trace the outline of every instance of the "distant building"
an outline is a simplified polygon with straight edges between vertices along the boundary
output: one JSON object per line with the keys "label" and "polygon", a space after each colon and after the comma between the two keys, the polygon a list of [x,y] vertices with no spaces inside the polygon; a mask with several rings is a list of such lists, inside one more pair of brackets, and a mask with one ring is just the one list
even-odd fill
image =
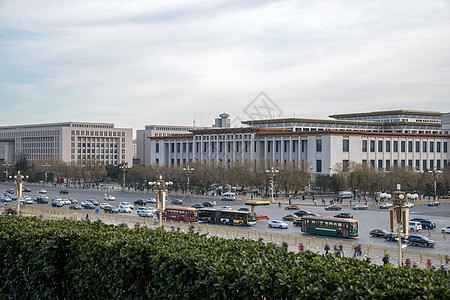
{"label": "distant building", "polygon": [[226,113],[223,113],[218,116],[220,117],[215,119],[215,123],[211,126],[214,128],[229,128],[230,126],[230,118],[229,120],[230,115]]}
{"label": "distant building", "polygon": [[100,160],[106,164],[116,165],[127,162],[130,167],[132,164],[132,129],[118,128],[114,128],[114,124],[104,123],[65,122],[63,123],[55,123],[9,126],[4,126],[0,127],[0,161],[4,161],[14,163],[19,155],[24,154],[31,163],[35,159],[45,158],[52,159],[60,159],[68,163],[75,162],[79,160],[92,159]]}
{"label": "distant building", "polygon": [[448,113],[442,116],[442,132],[445,134],[450,134],[450,113]]}

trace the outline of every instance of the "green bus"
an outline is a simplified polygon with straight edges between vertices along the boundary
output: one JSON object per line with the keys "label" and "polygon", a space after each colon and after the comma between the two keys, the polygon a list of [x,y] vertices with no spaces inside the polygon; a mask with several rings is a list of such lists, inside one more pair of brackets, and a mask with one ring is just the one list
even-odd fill
{"label": "green bus", "polygon": [[314,235],[323,235],[328,236],[343,237],[347,238],[352,237],[358,237],[358,222],[355,220],[347,218],[326,217],[318,216],[304,216],[301,220],[301,231]]}

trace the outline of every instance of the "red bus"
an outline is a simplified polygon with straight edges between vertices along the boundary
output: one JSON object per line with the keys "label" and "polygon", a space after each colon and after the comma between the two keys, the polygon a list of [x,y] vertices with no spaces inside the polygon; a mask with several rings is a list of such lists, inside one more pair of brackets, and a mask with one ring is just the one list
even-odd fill
{"label": "red bus", "polygon": [[181,221],[188,222],[197,222],[198,220],[198,211],[196,208],[188,207],[179,207],[173,206],[175,207],[166,207],[164,211],[163,212],[162,218],[165,220]]}

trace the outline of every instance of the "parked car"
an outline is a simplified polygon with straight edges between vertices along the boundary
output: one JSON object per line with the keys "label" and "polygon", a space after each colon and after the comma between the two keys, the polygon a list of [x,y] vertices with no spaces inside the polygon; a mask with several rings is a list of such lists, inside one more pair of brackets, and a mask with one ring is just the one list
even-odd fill
{"label": "parked car", "polygon": [[111,195],[108,195],[104,197],[104,200],[107,201],[115,201],[115,196]]}
{"label": "parked car", "polygon": [[132,211],[134,208],[134,207],[131,203],[127,202],[120,202],[119,206],[125,207],[129,207]]}
{"label": "parked car", "polygon": [[402,205],[409,208],[410,208],[414,207],[414,204],[409,202],[407,202]]}
{"label": "parked car", "polygon": [[335,204],[333,205],[332,205],[325,207],[325,210],[340,210],[343,208],[340,206]]}
{"label": "parked car", "polygon": [[15,189],[11,188],[7,190],[6,189],[6,193],[13,194],[15,193]]}
{"label": "parked car", "polygon": [[196,203],[192,205],[191,206],[191,207],[199,209],[200,208],[204,208],[204,205],[201,203]]}
{"label": "parked car", "polygon": [[145,217],[151,217],[151,218],[155,217],[154,213],[150,210],[146,209],[148,210],[143,210],[137,211],[138,216]]}
{"label": "parked car", "polygon": [[214,203],[210,201],[206,201],[204,202],[203,203],[204,207],[213,207],[214,205]]}
{"label": "parked car", "polygon": [[368,206],[364,204],[358,204],[352,207],[354,208],[351,209],[356,210],[367,210],[368,208]]}
{"label": "parked car", "polygon": [[35,198],[36,202],[36,203],[41,204],[47,204],[49,201],[49,197],[47,196],[39,196]]}
{"label": "parked car", "polygon": [[63,189],[62,191],[61,189],[59,193],[62,194],[69,194],[69,191],[67,189]]}
{"label": "parked car", "polygon": [[415,245],[422,246],[430,247],[434,247],[435,243],[433,240],[431,240],[424,236],[418,235],[409,235],[407,239],[408,245],[415,246]]}
{"label": "parked car", "polygon": [[71,209],[76,210],[81,210],[82,206],[78,204],[72,204],[68,207]]}
{"label": "parked car", "polygon": [[129,207],[125,206],[119,206],[118,211],[120,213],[131,213],[132,211],[133,210]]}
{"label": "parked car", "polygon": [[438,206],[441,204],[437,201],[433,201],[427,204],[429,206]]}
{"label": "parked car", "polygon": [[101,209],[104,209],[105,206],[110,206],[110,204],[108,203],[104,203],[106,202],[100,204],[100,206]]}
{"label": "parked car", "polygon": [[180,199],[175,199],[171,201],[171,204],[180,205],[184,204],[182,203],[184,202]]}
{"label": "parked car", "polygon": [[232,207],[228,206],[222,206],[218,209],[223,210],[232,210]]}
{"label": "parked car", "polygon": [[418,221],[409,221],[408,226],[409,226],[409,230],[416,231],[422,230],[422,227],[420,222]]}
{"label": "parked car", "polygon": [[422,218],[412,218],[414,219],[410,219],[410,221],[416,221],[421,223],[422,230],[423,229],[431,229],[436,228],[436,224],[435,222],[431,222],[430,220]]}
{"label": "parked car", "polygon": [[97,201],[93,199],[87,199],[86,202],[89,202],[93,204],[94,206],[98,206],[99,205],[98,201]]}
{"label": "parked car", "polygon": [[279,228],[286,229],[288,228],[288,224],[278,220],[272,220],[268,222],[268,227],[271,228]]}
{"label": "parked car", "polygon": [[54,202],[53,200],[51,206],[54,207],[63,207],[64,205],[63,201],[61,200],[55,200]]}
{"label": "parked car", "polygon": [[24,204],[33,204],[33,201],[31,197],[25,197]]}
{"label": "parked car", "polygon": [[339,218],[353,218],[353,217],[350,213],[346,213],[342,212],[343,213],[340,213],[336,215],[334,215],[334,217]]}
{"label": "parked car", "polygon": [[[390,241],[398,241],[398,237],[397,234],[389,233],[384,236],[385,240]],[[404,238],[402,235],[401,240],[401,242],[404,243],[406,242],[405,236]]]}
{"label": "parked car", "polygon": [[47,192],[47,190],[43,189],[42,189],[37,192],[41,194],[46,194]]}
{"label": "parked car", "polygon": [[290,205],[284,208],[287,210],[299,210],[302,208],[298,205]]}
{"label": "parked car", "polygon": [[446,227],[441,229],[441,233],[450,233],[450,226]]}
{"label": "parked car", "polygon": [[117,210],[119,209],[114,206],[108,205],[109,206],[105,206],[103,209],[105,213],[116,213],[120,212]]}
{"label": "parked car", "polygon": [[305,215],[307,215],[311,213],[311,212],[304,210],[300,210],[296,212],[293,213],[297,216],[300,217],[301,217]]}
{"label": "parked car", "polygon": [[293,225],[297,227],[301,227],[302,222],[301,218],[293,221]]}
{"label": "parked car", "polygon": [[383,229],[374,229],[370,231],[369,234],[370,235],[373,237],[385,237],[388,233],[389,235],[389,232]]}
{"label": "parked car", "polygon": [[135,206],[136,205],[140,205],[145,206],[147,203],[147,201],[143,199],[138,199],[134,201]]}
{"label": "parked car", "polygon": [[300,219],[301,218],[293,214],[289,214],[283,217],[282,218],[283,221],[292,221]]}
{"label": "parked car", "polygon": [[95,209],[95,205],[91,202],[87,201],[83,202],[82,202],[81,206],[86,209]]}
{"label": "parked car", "polygon": [[388,209],[393,206],[391,203],[390,203],[384,202],[386,203],[382,203],[379,207],[381,209]]}
{"label": "parked car", "polygon": [[9,202],[13,201],[11,199],[11,197],[7,196],[1,196],[0,199],[1,202]]}
{"label": "parked car", "polygon": [[29,188],[23,188],[23,190],[21,191],[26,192],[31,192],[31,189]]}
{"label": "parked car", "polygon": [[72,204],[78,204],[78,200],[74,199],[75,198],[72,198],[68,199],[71,203]]}
{"label": "parked car", "polygon": [[150,198],[145,200],[147,201],[145,202],[150,203],[156,203],[156,199],[154,198]]}
{"label": "parked car", "polygon": [[249,212],[250,210],[251,209],[244,207],[242,207],[237,210],[240,211]]}

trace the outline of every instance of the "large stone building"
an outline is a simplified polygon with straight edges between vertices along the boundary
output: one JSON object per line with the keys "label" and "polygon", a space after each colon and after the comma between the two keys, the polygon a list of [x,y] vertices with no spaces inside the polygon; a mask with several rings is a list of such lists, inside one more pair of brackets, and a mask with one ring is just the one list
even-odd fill
{"label": "large stone building", "polygon": [[24,154],[30,162],[38,158],[59,159],[69,163],[87,159],[96,159],[108,164],[116,165],[126,163],[130,166],[132,165],[133,146],[132,137],[132,129],[118,128],[114,128],[114,124],[104,123],[66,122],[62,123],[35,124],[29,125],[7,126],[0,127],[0,161],[4,161],[14,163],[19,155]]}
{"label": "large stone building", "polygon": [[387,169],[396,165],[410,166],[419,171],[431,169],[441,169],[449,164],[448,146],[450,135],[442,133],[441,117],[443,113],[399,110],[394,111],[341,115],[335,115],[335,120],[300,119],[292,118],[242,122],[253,127],[231,128],[213,128],[201,130],[193,130],[189,133],[171,136],[157,136],[150,139],[150,151],[151,163],[166,165],[176,164],[180,165],[195,161],[206,161],[231,163],[236,160],[251,162],[255,164],[270,160],[279,165],[292,161],[300,166],[302,161],[308,162],[312,172],[320,174],[330,174],[337,164],[346,164],[351,161],[370,164],[379,169]]}

